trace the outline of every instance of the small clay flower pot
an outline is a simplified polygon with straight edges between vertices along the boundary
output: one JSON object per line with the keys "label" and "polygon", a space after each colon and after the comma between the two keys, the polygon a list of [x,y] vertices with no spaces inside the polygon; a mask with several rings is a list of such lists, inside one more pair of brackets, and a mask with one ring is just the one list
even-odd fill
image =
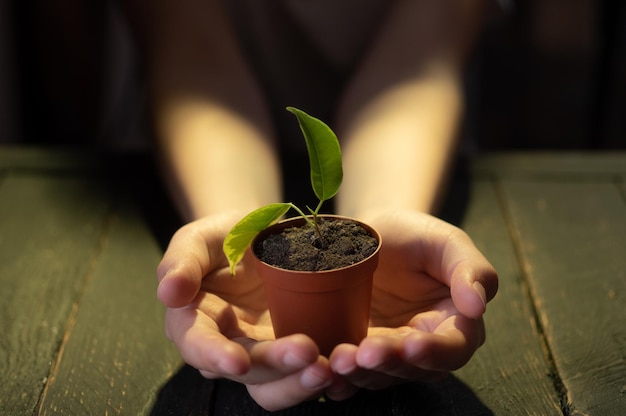
{"label": "small clay flower pot", "polygon": [[[324,218],[355,221],[365,229],[379,242],[376,250],[364,260],[343,268],[313,272],[288,270],[273,266],[258,259],[257,255],[253,252],[258,273],[263,281],[274,331],[277,338],[297,333],[306,334],[316,342],[322,355],[328,356],[339,343],[349,343],[357,345],[367,335],[372,287],[373,274],[377,266],[381,242],[380,236],[372,227],[349,218],[331,215],[323,215]],[[277,234],[289,227],[302,226],[306,222],[300,216],[277,223],[261,232],[255,239],[251,247],[270,234]]]}

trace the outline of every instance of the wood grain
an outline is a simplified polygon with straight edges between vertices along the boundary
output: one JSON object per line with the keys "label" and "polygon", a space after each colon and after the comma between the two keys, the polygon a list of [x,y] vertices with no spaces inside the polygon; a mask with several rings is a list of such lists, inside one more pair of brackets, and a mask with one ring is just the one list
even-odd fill
{"label": "wood grain", "polygon": [[90,262],[99,253],[102,237],[105,232],[111,197],[104,188],[97,192],[93,191],[95,182],[81,178],[14,175],[6,178],[0,183],[0,284],[2,288],[2,300],[0,306],[0,372],[2,379],[0,386],[0,414],[31,414],[47,381],[51,368],[54,364],[67,327],[77,307],[76,302],[90,276]]}
{"label": "wood grain", "polygon": [[123,198],[112,216],[110,232],[93,267],[93,275],[79,304],[79,309],[63,347],[60,365],[52,373],[40,406],[41,414],[101,414],[104,410],[110,414],[149,414],[159,391],[182,364],[177,351],[164,335],[163,326],[164,309],[156,298],[156,267],[162,253],[136,209],[127,198]]}
{"label": "wood grain", "polygon": [[501,189],[510,210],[524,269],[547,342],[567,398],[566,411],[576,414],[613,415],[626,407],[626,327],[625,322],[626,300],[626,223],[624,219],[626,212],[623,196],[613,181],[597,182],[565,181],[561,179],[551,181],[544,178],[540,181],[503,181]]}
{"label": "wood grain", "polygon": [[492,263],[498,272],[500,281],[499,291],[495,299],[489,303],[485,318],[487,334],[487,340],[467,365],[455,373],[469,385],[484,404],[497,415],[561,415],[558,396],[550,377],[550,366],[543,351],[541,340],[533,319],[532,303],[524,286],[522,274],[506,224],[501,212],[493,184],[488,180],[473,180],[471,192],[471,201],[462,226],[474,240],[477,246]]}
{"label": "wood grain", "polygon": [[[204,380],[195,369],[183,365],[176,350],[163,334],[163,308],[155,298],[155,268],[162,253],[161,245],[174,223],[155,208],[154,177],[132,175],[145,170],[133,156],[120,158],[124,165],[111,170],[111,156],[55,151],[2,149],[0,156],[0,368],[0,414],[122,414],[267,415],[250,398],[242,385],[223,380]],[[377,392],[362,391],[353,399],[339,403],[309,402],[278,413],[284,415],[395,415],[576,415],[614,415],[626,410],[626,255],[626,165],[623,154],[521,154],[484,156],[473,163],[469,203],[461,224],[498,270],[501,283],[497,297],[489,304],[486,316],[487,341],[468,364],[443,383],[430,384],[413,383]]]}
{"label": "wood grain", "polygon": [[549,152],[536,152],[495,153],[482,155],[472,163],[472,170],[474,174],[485,175],[502,178],[515,178],[534,181],[545,178],[553,180],[557,179],[582,180],[586,181],[598,179],[609,181],[619,174],[626,175],[626,165],[623,152],[596,152],[592,153],[579,151]]}

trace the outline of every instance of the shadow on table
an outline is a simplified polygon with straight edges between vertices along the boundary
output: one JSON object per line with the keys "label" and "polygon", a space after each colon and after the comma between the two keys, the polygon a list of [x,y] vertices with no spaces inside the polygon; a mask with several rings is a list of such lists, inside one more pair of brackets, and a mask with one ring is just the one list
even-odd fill
{"label": "shadow on table", "polygon": [[[357,415],[398,416],[421,415],[428,416],[443,415],[472,416],[493,414],[476,396],[467,386],[454,376],[450,376],[440,383],[414,383],[401,385],[394,388],[377,391],[362,390],[353,397],[342,402],[324,401],[310,401],[282,411],[270,413],[277,416],[304,415]],[[169,415],[253,416],[270,414],[255,403],[241,384],[225,380],[214,381],[205,379],[194,369],[188,366],[183,366],[160,391],[151,414],[156,416]]]}

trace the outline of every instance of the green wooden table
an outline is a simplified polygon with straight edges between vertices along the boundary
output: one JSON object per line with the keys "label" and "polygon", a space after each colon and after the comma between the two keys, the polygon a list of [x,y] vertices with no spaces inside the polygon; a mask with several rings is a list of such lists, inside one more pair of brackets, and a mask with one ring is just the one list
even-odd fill
{"label": "green wooden table", "polygon": [[[139,154],[119,156],[55,150],[3,147],[0,156],[0,415],[45,414],[172,414],[247,415],[262,414],[238,383],[205,380],[182,362],[176,350],[163,334],[163,308],[156,299],[155,267],[177,221],[167,204],[148,158]],[[579,154],[489,154],[474,159],[468,167],[468,182],[458,181],[452,189],[459,222],[498,269],[501,281],[498,297],[489,305],[486,317],[488,339],[469,364],[438,385],[410,384],[378,392],[364,392],[345,402],[309,403],[278,413],[288,415],[374,414],[379,415],[528,415],[626,415],[626,153]]]}

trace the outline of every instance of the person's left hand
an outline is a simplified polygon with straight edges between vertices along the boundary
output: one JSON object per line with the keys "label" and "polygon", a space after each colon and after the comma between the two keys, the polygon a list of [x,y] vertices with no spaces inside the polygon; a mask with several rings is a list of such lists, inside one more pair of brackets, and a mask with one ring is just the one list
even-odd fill
{"label": "person's left hand", "polygon": [[498,283],[496,271],[474,245],[469,236],[457,227],[428,215],[411,211],[398,211],[363,219],[379,231],[383,239],[378,268],[375,272],[369,333],[359,346],[345,344],[337,346],[330,356],[330,364],[333,371],[341,376],[325,392],[330,399],[341,400],[351,396],[360,388],[378,389],[409,381],[435,381],[443,378],[447,373],[464,365],[485,340],[485,331],[482,318],[487,302],[496,295]]}

